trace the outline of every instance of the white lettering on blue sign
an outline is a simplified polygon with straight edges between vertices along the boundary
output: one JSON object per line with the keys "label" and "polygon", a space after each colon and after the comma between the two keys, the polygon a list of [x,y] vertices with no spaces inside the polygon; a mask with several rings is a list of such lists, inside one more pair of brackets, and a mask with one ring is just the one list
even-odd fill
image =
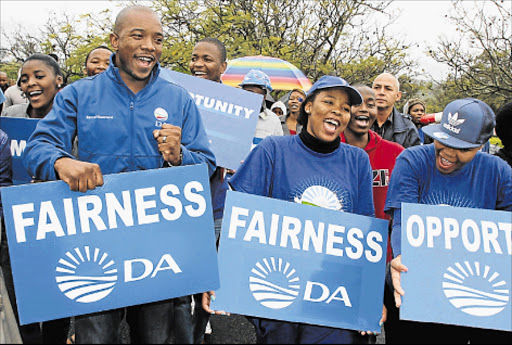
{"label": "white lettering on blue sign", "polygon": [[14,157],[21,157],[22,154],[26,147],[26,140],[20,140],[18,143],[18,140],[14,139],[12,139],[10,144],[11,150],[11,155]]}
{"label": "white lettering on blue sign", "polygon": [[[451,250],[453,241],[460,241],[466,250],[470,252],[476,252],[482,249],[486,253],[507,254],[512,256],[512,223],[504,222],[495,222],[484,220],[478,222],[471,219],[465,219],[460,225],[458,220],[453,218],[441,218],[430,216],[425,217],[425,220],[418,215],[412,215],[407,219],[406,228],[406,233],[408,241],[412,246],[417,247],[425,245],[429,248],[433,248],[436,244],[442,246],[446,249]],[[499,239],[504,237],[506,248],[501,248]]]}
{"label": "white lettering on blue sign", "polygon": [[[78,227],[81,233],[87,233],[91,231],[91,222],[96,230],[101,231],[118,228],[117,218],[121,220],[127,228],[135,225],[135,212],[138,225],[149,224],[160,222],[160,214],[166,221],[172,221],[181,217],[184,211],[189,217],[200,217],[205,213],[207,204],[205,198],[199,193],[204,191],[203,185],[197,181],[190,181],[183,188],[183,196],[191,204],[183,205],[182,201],[175,196],[181,194],[180,190],[176,185],[170,184],[164,185],[157,194],[155,187],[137,189],[133,190],[133,197],[130,191],[121,191],[121,202],[114,193],[106,193],[102,195],[88,195],[76,197],[76,202],[79,221]],[[64,219],[60,219],[51,200],[40,202],[39,213],[34,216],[35,207],[34,203],[12,205],[13,218],[15,226],[16,241],[19,243],[27,241],[27,229],[34,226],[37,219],[36,240],[45,240],[48,234],[52,233],[57,237],[76,235],[77,231],[74,202],[70,197],[62,200],[64,212]],[[157,209],[157,195],[162,203],[169,207]],[[100,214],[105,206],[107,215],[107,225]]]}
{"label": "white lettering on blue sign", "polygon": [[[376,231],[369,231],[365,236],[362,230],[355,228],[347,229],[343,226],[321,222],[317,224],[310,220],[305,220],[304,224],[299,218],[274,214],[270,215],[270,229],[266,228],[265,214],[261,211],[233,206],[231,212],[231,217],[228,232],[228,238],[235,239],[239,233],[243,231],[243,241],[249,242],[256,240],[261,244],[286,248],[290,247],[297,250],[310,251],[310,245],[316,253],[323,253],[335,256],[345,256],[356,261],[364,256],[369,262],[376,263],[382,258],[383,252],[381,245],[383,241],[382,235]],[[364,250],[364,242],[371,250]]]}
{"label": "white lettering on blue sign", "polygon": [[220,100],[216,99],[206,96],[189,92],[189,93],[194,100],[197,106],[200,107],[232,115],[239,116],[243,115],[245,119],[249,119],[254,110],[248,108],[243,106],[230,103]]}
{"label": "white lettering on blue sign", "polygon": [[[159,271],[170,270],[176,274],[183,272],[174,259],[170,254],[164,254],[161,258],[157,264],[155,270],[153,264],[149,259],[143,258],[128,260],[124,261],[125,282],[130,282],[145,279],[151,274],[150,278],[154,278]],[[143,265],[142,275],[141,273],[139,276],[135,277],[133,273],[133,265],[138,263]]]}
{"label": "white lettering on blue sign", "polygon": [[[346,288],[342,286],[337,287],[331,295],[331,293],[329,288],[323,283],[307,281],[304,296],[304,301],[320,303],[325,301],[326,304],[330,304],[334,300],[340,301],[344,303],[346,307],[352,307],[352,304],[348,295]],[[315,293],[313,293],[313,287],[318,287],[315,289]]]}

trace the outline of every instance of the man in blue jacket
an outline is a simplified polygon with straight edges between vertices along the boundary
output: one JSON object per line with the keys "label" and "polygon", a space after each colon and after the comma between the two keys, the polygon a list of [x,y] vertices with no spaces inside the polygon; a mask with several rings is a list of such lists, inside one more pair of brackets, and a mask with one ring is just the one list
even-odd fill
{"label": "man in blue jacket", "polygon": [[[40,180],[62,180],[68,184],[71,190],[85,192],[103,184],[103,174],[108,174],[173,166],[206,163],[211,176],[215,169],[215,158],[209,147],[207,138],[198,109],[186,90],[175,84],[159,77],[160,67],[158,62],[162,53],[164,36],[160,19],[150,8],[142,6],[131,6],[124,9],[118,14],[110,41],[114,50],[109,67],[105,72],[76,81],[65,88],[56,96],[52,110],[38,125],[28,142],[22,159],[29,174]],[[173,319],[176,304],[179,298],[127,308],[126,318],[130,325],[131,341],[135,343],[168,343],[173,324],[183,324]],[[121,343],[119,336],[119,327],[124,315],[124,308],[77,317],[75,323],[76,343]],[[192,343],[191,332],[183,339],[174,339],[179,343]],[[78,143],[76,160],[71,153],[75,137]]]}

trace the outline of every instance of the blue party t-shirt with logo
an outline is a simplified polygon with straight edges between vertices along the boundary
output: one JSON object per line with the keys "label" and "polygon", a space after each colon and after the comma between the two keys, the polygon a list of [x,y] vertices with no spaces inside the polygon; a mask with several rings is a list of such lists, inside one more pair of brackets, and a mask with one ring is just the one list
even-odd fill
{"label": "blue party t-shirt with logo", "polygon": [[233,190],[300,203],[318,206],[366,216],[374,216],[372,189],[372,170],[368,156],[362,149],[342,143],[334,152],[325,154],[316,152],[308,148],[302,141],[299,136],[269,136],[262,141],[251,152],[230,181]]}
{"label": "blue party t-shirt with logo", "polygon": [[411,203],[435,205],[451,205],[449,206],[512,211],[512,170],[508,164],[499,157],[480,152],[468,163],[460,169],[448,174],[441,173],[437,168],[434,144],[406,148],[399,157],[398,156],[388,190],[385,208],[385,212],[393,215],[393,228],[391,239],[394,257],[401,254],[401,219],[400,215],[402,203]]}

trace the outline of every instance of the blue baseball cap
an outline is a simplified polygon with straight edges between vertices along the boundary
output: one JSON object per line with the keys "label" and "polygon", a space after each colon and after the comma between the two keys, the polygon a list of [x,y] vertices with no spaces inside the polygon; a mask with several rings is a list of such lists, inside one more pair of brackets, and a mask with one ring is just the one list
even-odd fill
{"label": "blue baseball cap", "polygon": [[239,86],[250,85],[254,85],[259,86],[266,90],[271,91],[273,90],[271,86],[271,82],[270,79],[267,74],[260,70],[255,69],[251,69],[245,76],[243,80],[239,85]]}
{"label": "blue baseball cap", "polygon": [[315,91],[330,88],[340,87],[341,88],[348,93],[351,105],[358,105],[362,103],[363,99],[360,93],[346,81],[339,77],[327,75],[323,76],[308,90],[307,95],[308,96],[315,92]]}
{"label": "blue baseball cap", "polygon": [[495,115],[492,109],[484,102],[473,98],[466,98],[453,101],[447,105],[443,111],[441,122],[438,124],[433,124],[423,127],[422,130],[425,134],[447,146],[457,149],[469,149],[478,147],[486,143],[492,135],[495,124]]}

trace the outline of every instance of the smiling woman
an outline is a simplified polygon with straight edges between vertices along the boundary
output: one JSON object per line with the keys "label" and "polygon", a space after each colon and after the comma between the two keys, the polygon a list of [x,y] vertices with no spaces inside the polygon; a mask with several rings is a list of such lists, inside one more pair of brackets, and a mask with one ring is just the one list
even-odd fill
{"label": "smiling woman", "polygon": [[[324,207],[341,212],[347,212],[367,216],[374,216],[372,189],[372,172],[368,156],[363,150],[340,143],[340,134],[346,126],[350,118],[350,106],[362,103],[361,94],[341,78],[332,76],[323,76],[309,90],[300,107],[299,121],[305,128],[298,135],[270,136],[262,140],[249,154],[229,182],[233,190],[287,201]],[[255,326],[258,339],[262,343],[369,343],[370,335],[351,330],[330,328],[299,323],[270,320],[248,317]],[[325,250],[330,251],[329,239],[325,239]],[[255,233],[249,233],[244,239],[260,235]],[[287,224],[284,228],[291,229]],[[295,244],[299,241],[300,233]],[[273,240],[269,239],[270,245]]]}
{"label": "smiling woman", "polygon": [[2,114],[2,116],[11,117],[42,118],[46,116],[52,108],[54,97],[61,88],[63,80],[62,73],[55,59],[48,55],[36,53],[28,57],[22,65],[20,76],[18,83],[29,102],[25,104],[17,104],[7,108]]}

